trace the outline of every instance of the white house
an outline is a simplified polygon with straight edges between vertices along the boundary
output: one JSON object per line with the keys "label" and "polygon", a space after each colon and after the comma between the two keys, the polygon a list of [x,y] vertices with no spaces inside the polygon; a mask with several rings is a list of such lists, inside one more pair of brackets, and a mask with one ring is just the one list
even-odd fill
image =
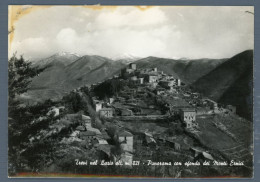
{"label": "white house", "polygon": [[133,152],[133,136],[130,132],[124,131],[119,131],[115,136],[115,138],[120,145],[122,149],[123,150],[129,152]]}
{"label": "white house", "polygon": [[95,108],[96,112],[97,112],[102,109],[102,102],[95,100],[94,99]]}
{"label": "white house", "polygon": [[140,84],[143,84],[144,82],[144,78],[138,78]]}
{"label": "white house", "polygon": [[130,69],[135,70],[136,70],[136,64],[132,63],[130,63],[129,66]]}

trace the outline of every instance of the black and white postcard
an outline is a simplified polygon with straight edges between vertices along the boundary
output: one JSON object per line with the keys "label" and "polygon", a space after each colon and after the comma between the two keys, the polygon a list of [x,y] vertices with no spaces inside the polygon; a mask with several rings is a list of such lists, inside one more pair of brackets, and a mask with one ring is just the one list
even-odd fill
{"label": "black and white postcard", "polygon": [[150,178],[253,178],[253,83],[254,27],[254,6],[82,6],[9,5],[8,10],[8,154],[8,177],[41,177]]}

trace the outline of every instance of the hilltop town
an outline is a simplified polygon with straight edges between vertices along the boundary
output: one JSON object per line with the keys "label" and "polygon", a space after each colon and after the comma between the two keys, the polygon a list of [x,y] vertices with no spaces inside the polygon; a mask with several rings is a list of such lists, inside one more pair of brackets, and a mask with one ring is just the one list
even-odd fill
{"label": "hilltop town", "polygon": [[[243,162],[244,166],[237,167],[240,174],[236,173],[232,175],[247,175],[251,169],[252,154],[249,122],[236,114],[236,107],[231,105],[222,105],[193,90],[179,79],[155,68],[147,69],[140,69],[132,62],[118,74],[104,81],[88,86],[84,86],[74,90],[58,102],[48,101],[45,108],[46,116],[34,115],[34,120],[30,123],[30,127],[34,128],[35,132],[30,132],[26,137],[18,133],[16,137],[25,138],[23,143],[24,149],[18,152],[22,156],[32,157],[30,153],[41,153],[40,147],[47,145],[49,149],[44,149],[45,158],[35,170],[46,171],[53,167],[65,171],[70,171],[72,166],[78,173],[94,172],[95,166],[87,169],[80,165],[84,161],[96,161],[100,164],[113,164],[119,162],[123,164],[120,168],[113,168],[115,173],[124,174],[143,175],[145,170],[147,176],[158,176],[165,175],[171,177],[191,176],[208,176],[208,170],[212,170],[214,175],[229,173],[234,169],[228,165],[224,166],[213,165],[219,163],[228,163],[233,160]],[[184,164],[189,162],[192,166],[206,161],[211,162],[211,166],[206,169],[202,166],[195,166],[188,168]],[[109,167],[105,165],[100,172],[111,172]],[[32,167],[23,162],[22,167],[28,170]],[[35,108],[28,111],[33,115]],[[157,165],[164,166],[158,170]],[[71,161],[64,161],[64,157]],[[68,162],[70,167],[66,167]]]}

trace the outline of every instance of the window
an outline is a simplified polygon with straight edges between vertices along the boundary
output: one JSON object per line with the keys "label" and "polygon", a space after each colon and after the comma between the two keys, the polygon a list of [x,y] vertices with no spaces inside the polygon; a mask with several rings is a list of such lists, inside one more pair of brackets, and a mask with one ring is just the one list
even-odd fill
{"label": "window", "polygon": [[122,143],[127,143],[126,135],[122,140],[121,144]]}

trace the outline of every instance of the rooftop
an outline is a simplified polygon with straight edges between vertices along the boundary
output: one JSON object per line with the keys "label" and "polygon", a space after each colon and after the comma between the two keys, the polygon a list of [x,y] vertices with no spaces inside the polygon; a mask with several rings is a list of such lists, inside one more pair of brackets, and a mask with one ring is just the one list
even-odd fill
{"label": "rooftop", "polygon": [[133,136],[131,133],[123,130],[124,131],[119,131],[118,134],[118,136]]}
{"label": "rooftop", "polygon": [[150,76],[158,76],[158,73],[156,72],[152,72],[147,74]]}
{"label": "rooftop", "polygon": [[107,141],[101,138],[96,137],[96,139],[98,142],[98,144],[103,144],[101,145],[108,144]]}
{"label": "rooftop", "polygon": [[82,119],[91,120],[91,118],[89,116],[83,115],[82,114]]}
{"label": "rooftop", "polygon": [[112,146],[107,144],[103,144],[105,145],[100,145],[96,148],[101,151],[102,151],[108,155],[109,157],[111,153],[111,150]]}
{"label": "rooftop", "polygon": [[70,119],[80,116],[77,114],[67,114],[64,116]]}
{"label": "rooftop", "polygon": [[89,131],[93,132],[98,135],[101,135],[101,133],[99,129],[91,127],[87,127],[87,131]]}
{"label": "rooftop", "polygon": [[80,135],[85,136],[95,136],[97,134],[95,132],[91,131],[84,131],[86,132],[81,132]]}
{"label": "rooftop", "polygon": [[203,100],[217,104],[218,103],[210,99],[206,98],[204,99]]}
{"label": "rooftop", "polygon": [[181,110],[184,112],[195,112],[195,108],[182,108]]}
{"label": "rooftop", "polygon": [[79,126],[75,128],[77,129],[75,130],[84,131],[85,131],[85,127],[83,126]]}
{"label": "rooftop", "polygon": [[113,108],[103,108],[101,109],[99,110],[101,111],[113,111]]}

